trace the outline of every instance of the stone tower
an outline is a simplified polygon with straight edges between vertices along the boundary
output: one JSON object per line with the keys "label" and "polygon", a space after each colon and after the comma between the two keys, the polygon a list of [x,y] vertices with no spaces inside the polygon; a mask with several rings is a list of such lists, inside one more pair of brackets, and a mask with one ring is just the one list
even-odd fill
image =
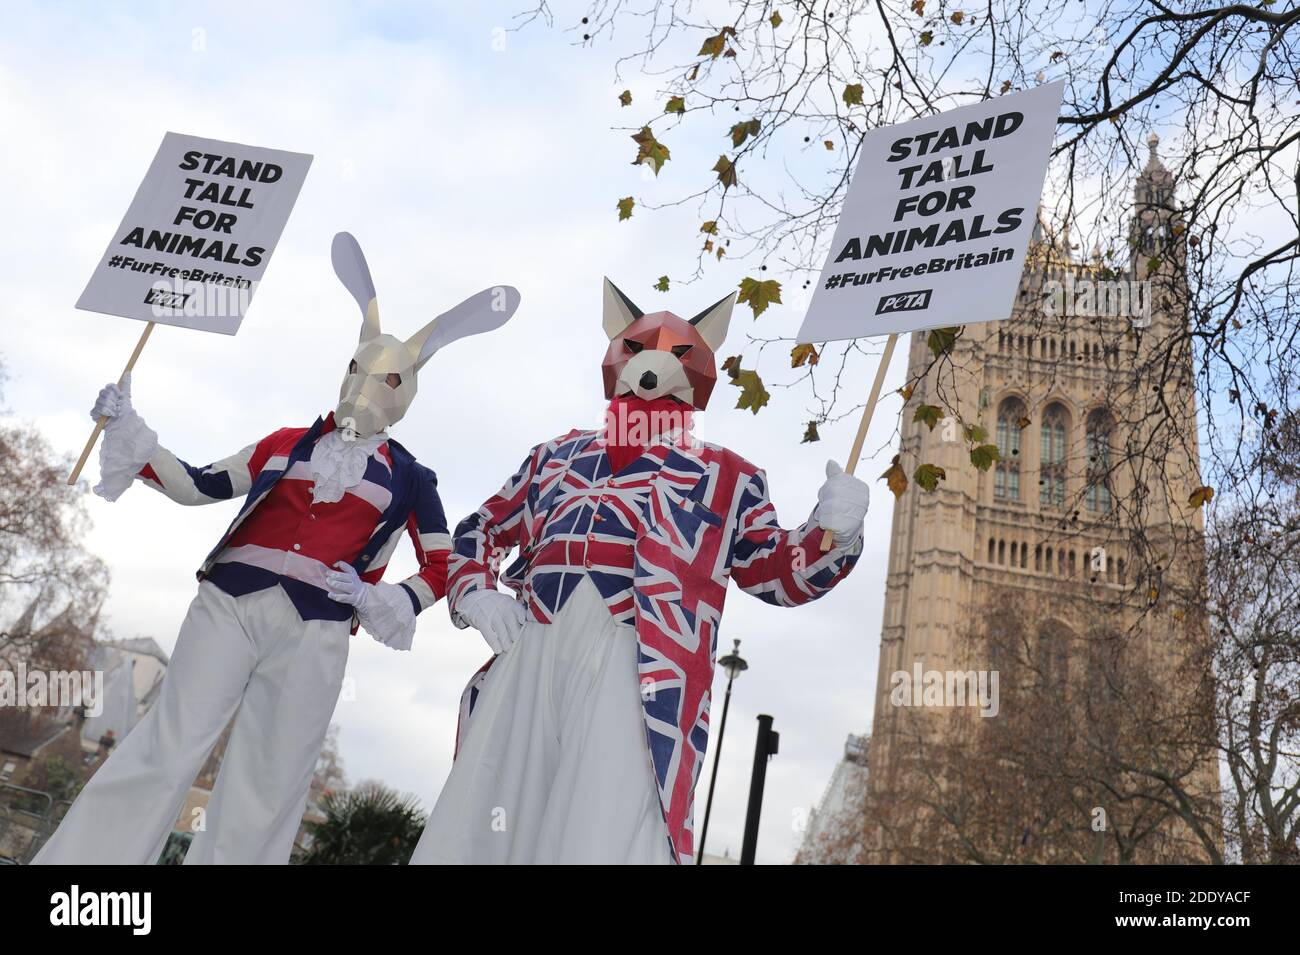
{"label": "stone tower", "polygon": [[[1174,344],[1183,338],[1181,225],[1173,205],[1173,179],[1158,157],[1153,135],[1148,162],[1135,181],[1134,204],[1127,232],[1117,228],[1120,268],[1107,268],[1099,251],[1076,255],[1065,231],[1055,237],[1040,222],[1010,319],[965,327],[950,355],[936,359],[923,332],[912,335],[909,352],[910,393],[900,420],[902,461],[908,474],[922,461],[943,468],[946,476],[931,493],[912,486],[895,501],[868,772],[872,788],[888,793],[907,761],[899,731],[905,710],[891,698],[894,673],[965,670],[989,664],[971,657],[971,627],[991,603],[1014,604],[1038,628],[1078,636],[1103,619],[1113,629],[1138,631],[1158,655],[1181,644],[1199,567],[1201,517],[1188,499],[1199,483],[1191,363]],[[981,444],[996,444],[1001,459],[982,472],[972,464],[971,449]],[[913,417],[922,404],[958,409],[931,427]],[[1156,424],[1162,407],[1172,408],[1187,426],[1174,429]],[[1171,348],[1179,357],[1171,364],[1149,358]],[[1062,649],[1062,673],[1080,668]]]}

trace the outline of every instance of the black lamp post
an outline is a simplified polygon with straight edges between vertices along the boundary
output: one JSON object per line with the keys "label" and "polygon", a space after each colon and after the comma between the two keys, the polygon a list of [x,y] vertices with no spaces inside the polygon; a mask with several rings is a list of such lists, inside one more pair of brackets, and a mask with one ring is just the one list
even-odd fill
{"label": "black lamp post", "polygon": [[724,669],[728,678],[724,698],[724,704],[715,752],[703,823],[695,861],[697,865],[702,864],[705,842],[707,835],[716,779],[726,725],[733,681],[737,676],[748,668],[748,664],[739,654],[740,639],[734,639],[733,650],[719,659],[718,664]]}

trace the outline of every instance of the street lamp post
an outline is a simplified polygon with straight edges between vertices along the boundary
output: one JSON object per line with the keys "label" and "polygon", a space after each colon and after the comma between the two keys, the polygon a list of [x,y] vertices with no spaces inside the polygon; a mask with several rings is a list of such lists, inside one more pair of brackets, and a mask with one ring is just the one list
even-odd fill
{"label": "street lamp post", "polygon": [[718,660],[728,677],[724,698],[724,703],[714,758],[701,833],[695,861],[697,865],[702,864],[717,774],[725,732],[733,682],[737,675],[748,668],[748,664],[739,654],[740,639],[734,639],[732,651]]}

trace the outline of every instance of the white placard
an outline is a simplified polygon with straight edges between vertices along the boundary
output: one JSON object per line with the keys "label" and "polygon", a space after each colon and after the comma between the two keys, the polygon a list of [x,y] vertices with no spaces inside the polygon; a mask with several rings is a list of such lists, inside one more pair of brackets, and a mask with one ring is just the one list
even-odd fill
{"label": "white placard", "polygon": [[76,305],[78,309],[232,335],[236,333],[295,202],[313,156],[167,132],[118,229]]}
{"label": "white placard", "polygon": [[1027,248],[1034,226],[1064,85],[1058,82],[866,133],[855,173],[845,198],[829,255],[797,338],[800,343],[854,338],[1005,319],[1011,314]]}

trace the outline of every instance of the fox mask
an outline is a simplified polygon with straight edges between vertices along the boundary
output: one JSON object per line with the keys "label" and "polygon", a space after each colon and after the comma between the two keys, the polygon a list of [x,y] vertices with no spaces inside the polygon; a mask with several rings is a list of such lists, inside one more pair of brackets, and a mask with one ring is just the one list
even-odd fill
{"label": "fox mask", "polygon": [[496,329],[510,318],[520,303],[520,293],[511,286],[495,286],[484,290],[437,317],[406,341],[381,332],[374,285],[364,256],[354,236],[343,231],[335,236],[332,247],[332,260],[336,274],[355,299],[363,315],[360,342],[341,385],[335,420],[337,426],[365,439],[385,430],[403,418],[417,391],[417,373],[436,351],[459,338]]}
{"label": "fox mask", "polygon": [[648,400],[670,396],[700,411],[705,409],[716,381],[715,352],[724,342],[736,296],[734,292],[688,321],[666,310],[645,315],[606,277],[603,295],[603,327],[611,342],[602,365],[606,399],[631,395]]}

